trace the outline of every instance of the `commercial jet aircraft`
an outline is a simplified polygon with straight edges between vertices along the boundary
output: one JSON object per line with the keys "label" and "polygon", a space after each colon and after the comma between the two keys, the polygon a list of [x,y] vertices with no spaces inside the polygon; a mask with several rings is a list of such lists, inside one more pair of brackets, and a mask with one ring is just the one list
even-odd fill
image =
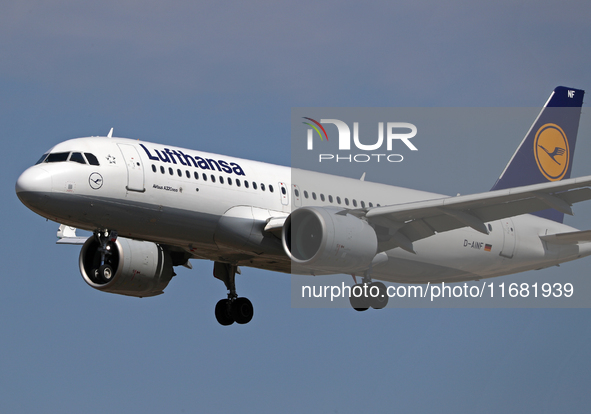
{"label": "commercial jet aircraft", "polygon": [[[248,323],[254,314],[250,300],[237,296],[235,278],[240,266],[307,275],[346,274],[363,276],[363,281],[385,292],[384,284],[373,279],[404,283],[453,282],[483,279],[552,266],[591,254],[591,231],[579,231],[562,223],[564,214],[572,214],[571,205],[591,198],[591,176],[570,178],[584,90],[557,86],[492,189],[484,193],[452,197],[386,185],[142,141],[112,137],[112,131],[105,137],[90,137],[67,140],[50,149],[18,178],[15,188],[20,201],[37,214],[61,224],[58,243],[82,244],[79,266],[83,279],[93,288],[106,292],[145,298],[161,294],[174,275],[173,266],[191,267],[189,259],[213,260],[214,276],[225,283],[228,293],[214,308],[219,324]],[[350,298],[354,309],[383,308],[388,296]],[[75,236],[75,227],[94,232],[88,239]],[[473,248],[464,247],[467,239]]]}

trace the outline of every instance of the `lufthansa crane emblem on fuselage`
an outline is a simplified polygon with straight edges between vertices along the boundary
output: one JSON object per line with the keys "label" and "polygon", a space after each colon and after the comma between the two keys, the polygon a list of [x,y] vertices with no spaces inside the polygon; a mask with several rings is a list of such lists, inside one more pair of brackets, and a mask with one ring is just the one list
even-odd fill
{"label": "lufthansa crane emblem on fuselage", "polygon": [[103,183],[103,178],[100,173],[94,172],[90,175],[89,179],[89,183],[90,187],[96,190],[100,189],[102,187]]}

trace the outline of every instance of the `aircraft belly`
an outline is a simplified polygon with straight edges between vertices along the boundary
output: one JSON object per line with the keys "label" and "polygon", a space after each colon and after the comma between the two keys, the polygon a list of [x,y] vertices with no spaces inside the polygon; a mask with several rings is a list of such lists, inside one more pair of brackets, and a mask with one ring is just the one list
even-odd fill
{"label": "aircraft belly", "polygon": [[454,282],[478,279],[481,277],[473,273],[450,267],[400,258],[390,258],[387,264],[373,269],[372,278],[390,282],[403,283],[426,283],[430,282],[434,283],[443,281],[448,282]]}
{"label": "aircraft belly", "polygon": [[92,231],[98,228],[105,229],[116,229],[121,236],[175,245],[204,244],[210,247],[214,246],[213,237],[219,216],[212,214],[144,203],[130,200],[113,199],[101,197],[58,193],[48,194],[48,201],[45,201],[43,216],[55,221],[82,229]]}
{"label": "aircraft belly", "polygon": [[120,236],[181,247],[191,253],[195,258],[233,262],[242,265],[289,273],[290,263],[283,251],[280,240],[275,235],[263,233],[263,229],[267,218],[271,216],[269,210],[249,207],[250,219],[239,217],[228,217],[220,223],[220,215],[133,201],[129,198],[123,200],[92,196],[52,192],[44,195],[35,194],[36,199],[43,200],[43,216],[54,221],[85,230],[93,231],[98,228],[117,230]]}
{"label": "aircraft belly", "polygon": [[389,261],[382,266],[374,268],[374,273],[380,272],[379,278],[385,277],[389,280],[410,283],[422,283],[438,281],[449,281],[472,280],[486,277],[497,270],[507,266],[512,259],[504,258],[499,254],[503,248],[503,233],[501,222],[490,222],[491,230],[488,235],[468,228],[464,228],[434,235],[432,237],[413,242],[414,254],[398,248],[387,251]]}

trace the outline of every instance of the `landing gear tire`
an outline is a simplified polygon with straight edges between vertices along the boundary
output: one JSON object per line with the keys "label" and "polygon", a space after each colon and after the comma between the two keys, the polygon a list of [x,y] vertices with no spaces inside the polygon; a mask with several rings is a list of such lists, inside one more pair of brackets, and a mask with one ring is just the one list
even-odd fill
{"label": "landing gear tire", "polygon": [[254,313],[253,306],[249,299],[242,297],[235,299],[231,306],[232,310],[232,315],[237,324],[245,324],[251,321],[253,317]]}
{"label": "landing gear tire", "polygon": [[235,322],[239,324],[246,324],[252,320],[254,313],[253,304],[246,298],[242,297],[238,297],[236,290],[235,277],[236,273],[241,273],[237,266],[238,265],[220,262],[214,262],[214,277],[224,282],[228,292],[228,298],[220,300],[215,307],[215,315],[217,320],[221,325],[228,326]]}
{"label": "landing gear tire", "polygon": [[233,324],[235,320],[232,316],[231,308],[231,304],[229,299],[222,299],[216,304],[215,311],[216,320],[223,326],[228,326]]}
{"label": "landing gear tire", "polygon": [[[364,288],[363,284],[356,284],[351,288],[350,302],[351,306],[357,311],[366,311],[370,307],[370,303],[369,299],[364,294]],[[359,296],[359,292],[361,293]]]}
{"label": "landing gear tire", "polygon": [[103,283],[107,283],[111,281],[113,279],[114,275],[113,269],[110,265],[104,264],[99,267],[97,276],[99,280]]}
{"label": "landing gear tire", "polygon": [[375,297],[370,294],[369,301],[372,308],[376,309],[380,309],[384,308],[388,303],[387,287],[383,283],[379,282],[372,282],[369,286],[368,291],[374,294],[377,287],[379,293]]}
{"label": "landing gear tire", "polygon": [[216,304],[215,311],[216,320],[223,326],[227,326],[231,325],[235,322],[239,324],[245,324],[251,321],[254,314],[253,304],[246,298],[241,297],[234,300],[226,299],[222,299]]}

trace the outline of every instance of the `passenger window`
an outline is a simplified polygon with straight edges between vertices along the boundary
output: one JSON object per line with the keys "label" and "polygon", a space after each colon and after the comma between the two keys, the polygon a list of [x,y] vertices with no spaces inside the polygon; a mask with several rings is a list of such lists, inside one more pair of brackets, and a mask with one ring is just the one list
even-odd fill
{"label": "passenger window", "polygon": [[349,206],[347,205],[349,205],[349,201],[348,198],[345,198],[344,201],[345,201],[345,205]]}
{"label": "passenger window", "polygon": [[75,162],[82,164],[86,164],[86,162],[84,158],[81,153],[75,152],[73,153],[72,153],[69,159],[70,161]]}
{"label": "passenger window", "polygon": [[296,197],[299,197],[299,193],[298,189],[295,189],[294,192]]}
{"label": "passenger window", "polygon": [[216,182],[215,177],[212,173],[211,178],[211,180],[214,184]]}
{"label": "passenger window", "polygon": [[281,187],[281,191],[283,195],[286,195],[286,191],[285,187]]}
{"label": "passenger window", "polygon": [[364,208],[365,208],[365,202],[363,201],[361,201],[361,207]]}
{"label": "passenger window", "polygon": [[91,165],[98,166],[100,165],[98,160],[95,155],[94,155],[91,153],[85,153],[86,159],[87,159],[89,164]]}
{"label": "passenger window", "polygon": [[152,170],[153,172],[157,172],[157,169],[155,165],[153,163],[152,166]]}
{"label": "passenger window", "polygon": [[227,180],[229,185],[232,185],[232,180],[229,176]]}
{"label": "passenger window", "polygon": [[324,202],[325,201],[325,197],[324,194],[321,193],[320,196],[321,201]]}
{"label": "passenger window", "polygon": [[257,185],[256,182],[254,182],[252,183],[253,189],[257,190],[255,189],[257,189]]}
{"label": "passenger window", "polygon": [[165,174],[165,169],[162,165],[160,168],[161,173],[164,174]]}
{"label": "passenger window", "polygon": [[272,194],[274,191],[273,186],[271,185],[269,185],[269,190]]}
{"label": "passenger window", "polygon": [[336,199],[338,204],[341,204],[341,200],[339,196],[337,196]]}
{"label": "passenger window", "polygon": [[265,187],[264,183],[261,183],[260,186],[262,191],[265,191]]}
{"label": "passenger window", "polygon": [[177,173],[179,177],[182,177],[182,171],[179,169],[177,169]]}
{"label": "passenger window", "polygon": [[207,176],[204,172],[202,175],[203,180],[206,181],[207,181]]}
{"label": "passenger window", "polygon": [[313,200],[316,200],[317,198],[316,193],[314,192],[312,192],[312,196]]}
{"label": "passenger window", "polygon": [[49,154],[45,161],[47,163],[59,162],[63,162],[67,160],[69,155],[69,152],[65,152],[61,153],[55,153]]}
{"label": "passenger window", "polygon": [[328,198],[329,202],[332,203],[333,203],[333,199],[332,195],[329,195]]}
{"label": "passenger window", "polygon": [[169,167],[169,173],[170,175],[174,175],[173,169]]}
{"label": "passenger window", "polygon": [[199,178],[199,174],[198,172],[194,172],[194,177],[197,181]]}
{"label": "passenger window", "polygon": [[352,201],[354,207],[357,207],[357,202],[354,198]]}
{"label": "passenger window", "polygon": [[222,185],[224,182],[224,178],[221,176],[219,176],[219,180]]}
{"label": "passenger window", "polygon": [[186,176],[187,178],[191,178],[190,175],[190,173],[187,169],[186,172]]}
{"label": "passenger window", "polygon": [[373,206],[372,202],[369,202],[369,207],[373,207]]}
{"label": "passenger window", "polygon": [[241,186],[241,183],[239,179],[236,179],[235,183],[236,181],[236,186],[239,187]]}
{"label": "passenger window", "polygon": [[244,182],[244,184],[245,188],[249,188],[249,183],[246,179]]}
{"label": "passenger window", "polygon": [[305,189],[304,191],[304,196],[307,200],[309,198],[308,193]]}

